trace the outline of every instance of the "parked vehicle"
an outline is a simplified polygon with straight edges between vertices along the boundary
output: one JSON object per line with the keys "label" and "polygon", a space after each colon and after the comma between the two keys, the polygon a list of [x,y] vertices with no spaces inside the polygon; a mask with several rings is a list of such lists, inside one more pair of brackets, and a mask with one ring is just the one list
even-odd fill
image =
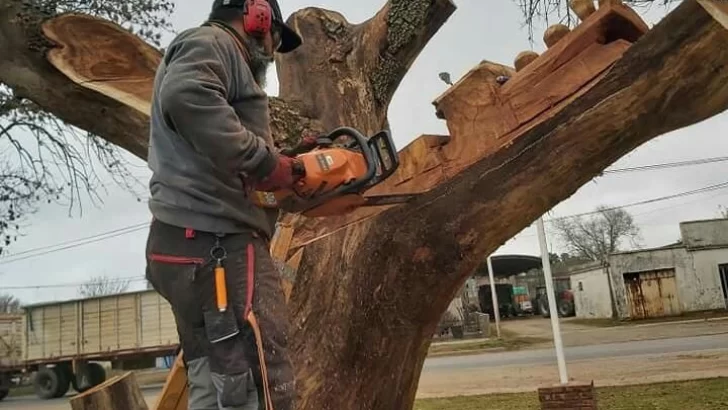
{"label": "parked vehicle", "polygon": [[[570,317],[575,315],[575,306],[573,293],[570,287],[570,282],[567,280],[554,280],[554,291],[557,303],[557,310],[559,317]],[[545,286],[539,286],[537,289],[537,294],[533,300],[533,304],[540,315],[546,318],[550,317],[549,304]]]}
{"label": "parked vehicle", "polygon": [[[496,296],[498,300],[498,305],[500,317],[503,318],[514,317],[518,315],[518,304],[515,299],[514,294],[514,288],[512,284],[496,283]],[[488,314],[493,321],[495,317],[493,309],[492,297],[491,290],[489,285],[484,285],[479,287],[478,292],[479,302],[481,311]]]}
{"label": "parked vehicle", "polygon": [[106,381],[106,371],[100,362],[111,362],[113,368],[127,368],[154,367],[155,358],[175,354],[178,347],[178,339],[173,314],[168,303],[153,289],[136,292],[77,300],[24,306],[23,314],[0,316],[0,399],[5,397],[16,380],[30,375],[37,397],[46,399],[64,396],[72,388],[79,393]]}

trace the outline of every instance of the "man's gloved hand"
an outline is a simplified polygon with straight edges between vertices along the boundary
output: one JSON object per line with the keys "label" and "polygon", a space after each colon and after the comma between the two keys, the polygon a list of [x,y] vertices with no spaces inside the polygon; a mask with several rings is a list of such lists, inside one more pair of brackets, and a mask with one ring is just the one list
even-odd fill
{"label": "man's gloved hand", "polygon": [[258,191],[271,192],[286,188],[292,187],[297,180],[302,176],[300,170],[303,166],[293,158],[283,155],[277,155],[278,162],[277,165],[271,174],[263,180],[255,184],[254,189]]}
{"label": "man's gloved hand", "polygon": [[319,134],[312,132],[304,132],[301,139],[297,145],[291,148],[281,150],[281,154],[290,157],[294,157],[300,154],[311,151],[313,149],[318,145]]}

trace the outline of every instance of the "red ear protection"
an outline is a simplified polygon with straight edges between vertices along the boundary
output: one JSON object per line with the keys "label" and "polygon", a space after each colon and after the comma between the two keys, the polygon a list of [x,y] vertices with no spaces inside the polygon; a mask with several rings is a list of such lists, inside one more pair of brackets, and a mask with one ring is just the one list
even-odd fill
{"label": "red ear protection", "polygon": [[248,34],[260,36],[264,35],[270,31],[272,23],[272,10],[267,0],[246,0],[245,5],[245,9],[243,21],[244,29]]}

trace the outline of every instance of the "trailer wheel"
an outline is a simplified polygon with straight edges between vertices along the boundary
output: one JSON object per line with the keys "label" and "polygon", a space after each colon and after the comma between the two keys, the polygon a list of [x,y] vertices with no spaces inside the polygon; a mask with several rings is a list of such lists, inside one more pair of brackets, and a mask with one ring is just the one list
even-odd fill
{"label": "trailer wheel", "polygon": [[59,383],[55,398],[59,398],[65,396],[68,391],[69,391],[73,375],[70,367],[66,364],[59,364],[52,368],[58,377]]}
{"label": "trailer wheel", "polygon": [[106,381],[106,373],[104,368],[101,364],[97,363],[89,363],[88,366],[91,382],[93,386],[101,384]]}
{"label": "trailer wheel", "polygon": [[36,372],[33,382],[35,392],[38,397],[42,399],[50,399],[55,398],[57,393],[61,388],[61,381],[58,373],[53,368],[43,367]]}
{"label": "trailer wheel", "polygon": [[2,401],[9,393],[11,385],[10,376],[9,374],[5,373],[0,373],[0,401]]}
{"label": "trailer wheel", "polygon": [[71,382],[73,387],[77,392],[81,393],[104,382],[106,378],[105,369],[99,363],[91,362],[86,364],[84,373],[78,373],[71,378]]}

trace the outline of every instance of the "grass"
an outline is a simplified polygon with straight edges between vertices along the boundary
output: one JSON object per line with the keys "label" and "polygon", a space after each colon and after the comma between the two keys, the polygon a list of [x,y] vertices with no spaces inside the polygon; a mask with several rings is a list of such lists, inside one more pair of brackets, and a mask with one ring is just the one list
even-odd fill
{"label": "grass", "polygon": [[[599,410],[715,410],[728,408],[728,377],[711,379],[618,387],[607,387],[597,388],[597,402]],[[479,396],[466,396],[437,399],[421,399],[416,401],[414,410],[535,410],[540,409],[537,392],[517,394],[503,394]]]}
{"label": "grass", "polygon": [[573,318],[569,319],[569,323],[597,327],[605,327],[624,326],[657,323],[667,323],[688,320],[704,320],[728,317],[728,311],[724,310],[712,311],[688,312],[679,315],[666,317],[660,317],[645,319],[626,320],[610,319],[581,319]]}
{"label": "grass", "polygon": [[551,339],[544,338],[520,336],[515,333],[504,330],[502,330],[500,339],[495,338],[483,339],[479,339],[470,341],[436,343],[431,344],[428,354],[431,357],[477,353],[494,349],[511,351],[516,350],[532,345],[542,343],[548,343]]}

